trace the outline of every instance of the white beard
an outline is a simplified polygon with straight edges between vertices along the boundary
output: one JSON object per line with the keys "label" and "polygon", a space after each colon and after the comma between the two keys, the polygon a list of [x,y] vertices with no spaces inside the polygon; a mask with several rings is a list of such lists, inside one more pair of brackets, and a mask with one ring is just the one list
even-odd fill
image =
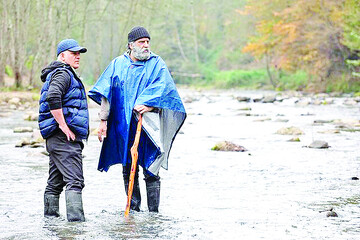
{"label": "white beard", "polygon": [[143,48],[143,49],[139,47],[134,44],[133,43],[132,55],[137,59],[141,61],[148,60],[150,57],[150,48]]}

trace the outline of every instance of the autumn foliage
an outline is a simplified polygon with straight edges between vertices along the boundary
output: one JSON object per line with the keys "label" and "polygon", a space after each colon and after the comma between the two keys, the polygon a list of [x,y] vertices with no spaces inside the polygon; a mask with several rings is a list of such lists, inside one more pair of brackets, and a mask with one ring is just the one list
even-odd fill
{"label": "autumn foliage", "polygon": [[360,9],[359,0],[316,0],[312,1],[304,0],[250,0],[245,8],[247,14],[251,15],[255,18],[256,34],[249,39],[249,41],[242,51],[250,53],[258,58],[268,58],[267,63],[270,67],[279,71],[295,71],[300,69],[306,71],[312,78],[311,86],[316,88],[321,91],[325,89],[328,82],[341,77],[345,74],[351,75],[351,70],[345,61],[351,56],[358,58],[356,50],[360,50],[359,25],[359,13]]}

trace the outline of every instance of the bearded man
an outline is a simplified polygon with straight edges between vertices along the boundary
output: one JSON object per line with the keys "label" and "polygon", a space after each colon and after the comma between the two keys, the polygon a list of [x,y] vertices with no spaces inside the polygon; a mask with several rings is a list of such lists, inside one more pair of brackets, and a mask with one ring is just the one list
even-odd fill
{"label": "bearded man", "polygon": [[[123,176],[126,194],[128,190],[131,165],[131,158],[130,149],[133,143],[139,114],[143,114],[143,130],[140,137],[140,143],[138,149],[138,164],[142,166],[146,184],[148,208],[150,212],[158,212],[160,197],[160,178],[159,173],[160,167],[167,169],[169,153],[173,142],[186,117],[186,112],[173,80],[163,59],[150,51],[150,35],[146,29],[138,26],[133,28],[128,34],[128,48],[127,52],[113,60],[108,66],[89,93],[89,97],[101,105],[99,116],[101,121],[98,130],[99,141],[103,142],[98,167],[99,171],[108,170],[110,166],[119,163],[123,165]],[[140,212],[141,197],[138,178],[138,167],[135,176],[130,209]]]}

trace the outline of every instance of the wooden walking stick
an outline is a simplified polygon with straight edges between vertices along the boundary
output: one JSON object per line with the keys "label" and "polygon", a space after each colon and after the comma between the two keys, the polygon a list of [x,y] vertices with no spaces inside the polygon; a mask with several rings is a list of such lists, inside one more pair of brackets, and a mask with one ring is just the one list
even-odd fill
{"label": "wooden walking stick", "polygon": [[138,157],[138,147],[141,133],[142,123],[142,114],[140,114],[139,117],[136,131],[135,138],[133,145],[130,150],[132,159],[132,162],[130,175],[127,198],[127,203],[125,213],[125,217],[128,217],[130,209],[132,195],[133,191],[134,181],[137,163]]}

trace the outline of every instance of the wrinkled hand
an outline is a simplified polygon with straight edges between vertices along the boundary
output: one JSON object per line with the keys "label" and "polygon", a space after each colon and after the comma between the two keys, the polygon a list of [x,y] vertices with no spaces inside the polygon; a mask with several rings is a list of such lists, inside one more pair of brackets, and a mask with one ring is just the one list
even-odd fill
{"label": "wrinkled hand", "polygon": [[107,135],[107,121],[101,120],[98,130],[98,138],[101,143],[103,141],[103,137],[102,137],[103,135],[105,139]]}
{"label": "wrinkled hand", "polygon": [[154,109],[153,107],[149,107],[145,105],[137,105],[134,107],[134,111],[135,110],[141,114],[145,113],[146,112],[152,111]]}
{"label": "wrinkled hand", "polygon": [[75,139],[75,135],[69,128],[66,124],[64,125],[59,125],[59,127],[66,136],[68,141],[72,140],[73,142]]}

